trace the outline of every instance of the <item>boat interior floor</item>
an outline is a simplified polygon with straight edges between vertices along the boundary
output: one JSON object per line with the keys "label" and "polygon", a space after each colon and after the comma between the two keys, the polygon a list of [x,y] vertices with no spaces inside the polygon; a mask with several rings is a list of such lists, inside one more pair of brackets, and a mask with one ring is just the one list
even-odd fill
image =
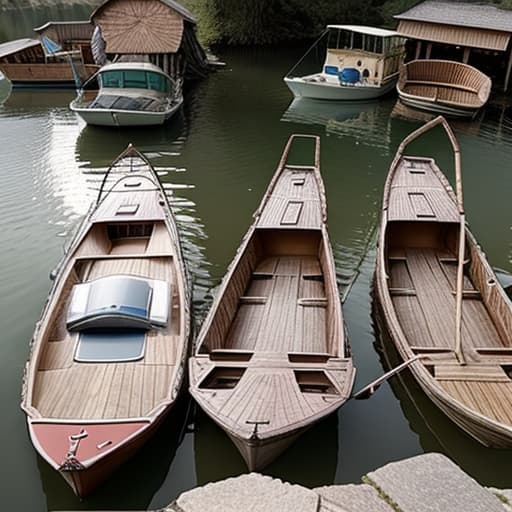
{"label": "boat interior floor", "polygon": [[[455,294],[457,265],[456,259],[453,255],[434,249],[406,248],[391,255],[389,261],[391,278],[389,291],[405,335],[410,340],[414,340],[414,346],[420,348],[453,349],[454,343],[456,298]],[[464,277],[462,339],[463,347],[468,353],[478,357],[474,349],[482,347],[491,348],[503,348],[505,345],[490,316],[479,293],[473,285],[466,273]]]}
{"label": "boat interior floor", "polygon": [[437,84],[424,84],[414,83],[412,84],[406,84],[403,88],[404,93],[431,99],[434,101],[445,102],[456,104],[473,106],[477,107],[482,104],[477,92],[457,87],[450,84],[445,85],[441,83]]}
{"label": "boat interior floor", "polygon": [[454,353],[455,311],[455,290],[457,263],[455,256],[433,249],[404,248],[400,250],[394,250],[389,259],[391,282],[389,290],[405,337],[414,341],[413,351],[417,354],[426,354],[432,362],[424,362],[441,387],[452,396],[471,409],[504,424],[512,425],[512,351],[499,334],[478,292],[467,275],[464,276],[462,342],[466,365],[460,365]]}
{"label": "boat interior floor", "polygon": [[[81,363],[74,360],[78,334],[66,330],[66,318],[70,293],[65,294],[68,298],[62,301],[55,320],[53,329],[44,345],[38,366],[32,404],[43,417],[69,419],[117,419],[145,416],[168,395],[178,356],[178,346],[180,342],[179,294],[175,288],[170,325],[163,329],[154,329],[146,333],[144,358],[137,361],[109,363]],[[114,259],[84,260],[79,262],[76,283],[114,274],[126,274],[155,279],[167,280],[170,272],[174,272],[171,258],[162,257],[148,258],[125,258],[121,256]],[[71,281],[68,285],[70,291],[73,284]]]}
{"label": "boat interior floor", "polygon": [[226,341],[226,349],[232,349],[284,353],[291,352],[327,352],[326,326],[327,312],[327,301],[322,270],[318,258],[314,256],[274,256],[263,259],[252,274],[244,296],[240,297],[237,313],[231,325]]}

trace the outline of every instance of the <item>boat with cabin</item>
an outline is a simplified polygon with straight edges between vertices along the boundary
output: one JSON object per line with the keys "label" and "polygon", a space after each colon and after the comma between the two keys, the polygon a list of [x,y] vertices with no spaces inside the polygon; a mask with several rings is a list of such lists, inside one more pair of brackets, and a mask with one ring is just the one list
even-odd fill
{"label": "boat with cabin", "polygon": [[[512,448],[512,305],[478,243],[466,225],[462,191],[462,181],[459,144],[444,117],[437,117],[406,137],[399,147],[385,184],[375,278],[376,301],[385,327],[403,360],[408,361],[418,357],[409,367],[413,376],[433,403],[464,431],[486,446]],[[450,140],[454,152],[456,181],[456,193],[432,157],[403,155],[406,147],[424,133],[439,125],[443,126]]]}
{"label": "boat with cabin", "polygon": [[26,415],[30,437],[36,450],[46,462],[61,474],[77,495],[84,496],[90,493],[149,438],[176,402],[184,378],[190,327],[190,292],[176,224],[163,187],[149,161],[130,145],[114,162],[105,175],[97,199],[84,219],[54,275],[55,281],[35,330],[23,381],[22,408]]}
{"label": "boat with cabin", "polygon": [[91,38],[94,26],[88,21],[74,21],[70,22],[49,22],[42,26],[34,29],[37,37],[17,39],[0,44],[0,70],[11,82],[14,88],[26,87],[37,88],[41,87],[56,88],[75,88],[96,73],[99,68],[94,61],[91,49]]}
{"label": "boat with cabin", "polygon": [[[327,231],[327,218],[325,194],[319,166],[319,136],[291,135],[277,169],[249,228],[223,280],[197,339],[195,354],[189,361],[190,392],[199,405],[227,434],[238,448],[251,471],[263,468],[278,456],[307,429],[338,409],[349,398],[353,385],[355,373],[345,331],[332,251]],[[291,165],[288,158],[293,142],[314,143],[314,163],[310,165]]]}
{"label": "boat with cabin", "polygon": [[[405,51],[405,39],[399,36],[397,32],[368,26],[344,25],[329,25],[319,39],[283,79],[295,97],[328,100],[368,100],[378,98],[393,90],[396,84]],[[327,38],[327,46],[325,59],[321,72],[295,77],[294,72],[309,53]]]}
{"label": "boat with cabin", "polygon": [[157,66],[146,62],[118,62],[103,66],[96,77],[99,85],[99,91],[88,91],[85,85],[79,92],[78,96],[70,104],[70,109],[82,117],[87,124],[106,126],[136,126],[161,125],[170,119],[178,110],[183,102],[181,82],[174,80]]}
{"label": "boat with cabin", "polygon": [[420,59],[405,64],[401,67],[399,80],[397,84],[397,92],[402,103],[411,107],[450,116],[461,117],[474,117],[477,113],[488,101],[491,91],[492,83],[489,77],[477,69],[467,64],[448,60]]}

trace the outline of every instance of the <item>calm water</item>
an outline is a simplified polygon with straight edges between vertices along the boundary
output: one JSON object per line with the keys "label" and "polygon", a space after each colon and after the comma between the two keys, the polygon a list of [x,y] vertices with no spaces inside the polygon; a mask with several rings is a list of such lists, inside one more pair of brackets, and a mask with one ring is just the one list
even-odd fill
{"label": "calm water", "polygon": [[[59,475],[38,457],[31,445],[19,405],[22,372],[28,353],[28,344],[50,286],[48,275],[61,256],[63,246],[94,196],[101,170],[131,141],[163,172],[182,233],[187,257],[194,279],[195,321],[199,325],[211,301],[211,293],[219,283],[262,196],[291,132],[320,134],[322,171],[328,196],[329,225],[341,291],[346,295],[344,311],[358,374],[356,389],[380,375],[386,365],[371,308],[371,281],[374,268],[376,228],[384,180],[396,148],[405,135],[419,126],[418,122],[392,117],[394,98],[361,106],[293,102],[280,78],[300,55],[300,50],[256,50],[226,50],[218,53],[228,66],[187,92],[184,110],[164,128],[125,131],[87,127],[66,108],[73,92],[14,92],[0,107],[0,231],[3,237],[0,246],[0,386],[2,461],[0,468],[0,496],[2,510],[138,509],[162,507],[190,487],[245,472],[243,461],[226,436],[185,398],[147,446],[89,499],[80,503]],[[441,451],[484,484],[512,488],[511,452],[484,449],[456,428],[431,405],[406,374],[405,387],[398,381],[383,386],[369,401],[353,401],[312,430],[266,470],[268,474],[308,486],[357,481],[365,473],[385,463],[428,451]],[[456,126],[462,149],[467,219],[493,265],[512,271],[511,192],[512,111],[490,106],[477,121]],[[451,172],[450,148],[441,131],[432,132],[413,147],[418,154],[432,155]],[[13,38],[11,19],[1,16],[0,27]]]}

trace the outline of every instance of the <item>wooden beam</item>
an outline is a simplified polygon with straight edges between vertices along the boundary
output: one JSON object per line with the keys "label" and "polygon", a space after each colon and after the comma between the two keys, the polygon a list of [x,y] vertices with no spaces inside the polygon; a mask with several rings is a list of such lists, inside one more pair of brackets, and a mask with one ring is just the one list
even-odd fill
{"label": "wooden beam", "polygon": [[464,50],[463,59],[463,63],[468,64],[469,59],[471,50],[471,48],[467,47]]}
{"label": "wooden beam", "polygon": [[416,48],[415,60],[419,59],[420,57],[422,45],[422,43],[421,41],[417,41]]}
{"label": "wooden beam", "polygon": [[430,59],[432,47],[432,43],[428,43],[426,51],[426,55],[425,57],[426,59]]}
{"label": "wooden beam", "polygon": [[506,92],[508,89],[509,82],[512,65],[512,47],[511,49],[508,62],[507,69],[504,86],[504,91]]}

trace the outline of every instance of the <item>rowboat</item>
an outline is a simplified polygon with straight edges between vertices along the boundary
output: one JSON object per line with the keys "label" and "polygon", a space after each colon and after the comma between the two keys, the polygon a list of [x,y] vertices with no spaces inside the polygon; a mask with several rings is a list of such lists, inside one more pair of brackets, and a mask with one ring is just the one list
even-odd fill
{"label": "rowboat", "polygon": [[175,402],[183,380],[190,324],[189,290],[176,226],[162,186],[148,160],[130,145],[114,162],[105,175],[96,201],[80,226],[55,274],[55,281],[35,330],[23,383],[22,408],[26,414],[30,437],[38,453],[61,474],[77,495],[86,496],[148,439]]}
{"label": "rowboat", "polygon": [[87,124],[106,126],[137,126],[160,125],[169,120],[177,111],[183,102],[181,86],[157,66],[144,62],[119,62],[112,64],[107,64],[100,69],[97,76],[100,88],[98,92],[93,94],[84,87],[79,92],[77,98],[70,103],[70,109],[80,115]]}
{"label": "rowboat", "polygon": [[[433,403],[462,429],[486,446],[512,448],[512,365],[512,305],[477,242],[465,224],[459,144],[444,117],[438,117],[403,139],[393,162],[385,186],[375,279],[376,297],[384,324],[401,357],[405,360],[420,356],[410,367],[413,376]],[[455,156],[456,194],[432,158],[403,155],[406,146],[424,133],[441,124],[448,134]]]}
{"label": "rowboat", "polygon": [[[352,389],[355,373],[346,338],[332,252],[328,236],[325,194],[319,167],[319,137],[304,135],[291,135],[274,176],[247,232],[223,280],[198,337],[195,353],[189,362],[190,392],[201,407],[229,436],[242,454],[250,470],[260,469],[270,463],[309,427],[337,409],[347,400]],[[291,165],[288,161],[289,150],[296,139],[315,144],[314,165]]]}
{"label": "rowboat", "polygon": [[[403,60],[405,51],[404,40],[396,32],[368,26],[346,25],[328,25],[318,40],[284,77],[284,81],[295,97],[327,100],[350,101],[360,101],[378,98],[393,90],[398,78],[399,67]],[[294,72],[312,50],[317,47],[327,37],[327,47],[324,64],[320,72],[295,77]]]}
{"label": "rowboat", "polygon": [[452,116],[467,117],[473,117],[485,104],[489,99],[492,83],[489,77],[477,69],[466,64],[453,61],[431,59],[433,60],[415,60],[403,65],[400,71],[400,77],[396,87],[401,101],[407,105],[416,108]]}

